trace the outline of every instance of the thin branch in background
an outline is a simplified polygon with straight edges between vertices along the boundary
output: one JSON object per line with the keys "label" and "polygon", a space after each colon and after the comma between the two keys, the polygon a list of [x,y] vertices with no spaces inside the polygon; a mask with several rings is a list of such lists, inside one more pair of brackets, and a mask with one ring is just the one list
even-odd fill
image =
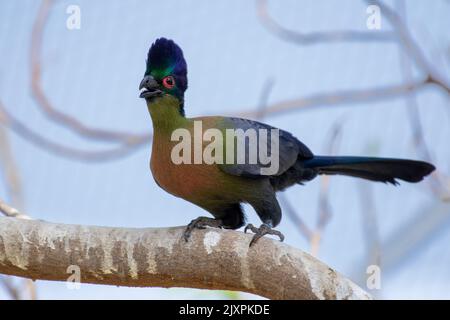
{"label": "thin branch in background", "polygon": [[[331,208],[329,204],[328,196],[329,192],[329,176],[325,176],[321,178],[321,186],[319,198],[319,208],[316,226],[313,230],[307,226],[284,194],[285,193],[280,193],[278,197],[283,208],[288,217],[298,228],[301,235],[304,236],[310,245],[310,253],[314,256],[318,256],[319,248],[323,233],[332,216]],[[337,147],[341,137],[342,123],[341,118],[332,126],[330,137],[327,144],[326,153],[331,155],[336,153]]]}
{"label": "thin branch in background", "polygon": [[9,217],[25,219],[30,220],[31,218],[27,215],[20,212],[16,209],[7,205],[1,198],[0,201],[0,212],[4,214],[5,216]]}
{"label": "thin branch in background", "polygon": [[[38,104],[48,117],[61,125],[68,127],[83,137],[100,140],[121,142],[125,146],[111,150],[96,152],[86,152],[50,142],[46,139],[35,134],[31,134],[31,130],[17,123],[14,130],[23,136],[31,137],[30,141],[38,145],[42,142],[41,148],[64,157],[80,161],[90,161],[94,162],[111,160],[127,155],[146,144],[151,138],[151,134],[135,134],[97,129],[86,126],[76,119],[59,111],[52,106],[42,89],[41,80],[42,67],[41,60],[41,50],[44,29],[53,1],[49,0],[43,0],[33,28],[31,49],[30,56],[32,68],[32,92]],[[357,90],[348,90],[317,94],[306,97],[284,101],[265,106],[264,115],[270,115],[318,107],[348,104],[373,102],[403,96],[413,91],[417,91],[432,83],[442,87],[449,93],[449,88],[441,81],[437,81],[435,77],[428,76],[420,80],[415,80],[410,83],[377,87]],[[237,113],[238,116],[259,117],[261,110]],[[259,6],[263,15],[267,10],[266,2],[260,1]],[[348,37],[339,37],[335,34],[333,38],[342,41]],[[323,42],[328,37],[321,37]],[[366,39],[374,39],[372,35]]]}
{"label": "thin branch in background", "polygon": [[[42,89],[41,80],[41,49],[44,29],[53,1],[49,0],[43,0],[33,28],[30,56],[32,68],[32,92],[38,104],[48,117],[60,124],[68,127],[84,137],[109,141],[118,141],[125,144],[124,148],[130,147],[130,152],[142,146],[152,137],[148,134],[134,134],[104,130],[87,127],[76,119],[58,110],[52,106]],[[265,114],[274,114],[314,107],[375,101],[397,97],[420,89],[430,83],[443,84],[430,77],[404,84],[357,90],[352,90],[313,95],[308,97],[281,102],[265,107]],[[103,153],[85,156],[82,152],[60,151],[68,148],[56,148],[51,144],[46,143],[45,147],[66,157],[72,157],[78,160],[90,159],[94,158],[99,161]],[[320,36],[321,41],[332,38],[341,41],[352,38],[355,34],[351,32],[343,32],[347,36],[338,36],[341,32],[332,33],[328,36]],[[105,160],[113,159],[129,153],[115,150],[105,152]],[[267,12],[267,6],[265,1],[260,1],[258,5],[260,14],[272,21]],[[379,33],[363,32],[367,35],[361,38],[376,41]],[[260,110],[240,113],[241,116],[258,117]],[[306,36],[306,38],[312,38],[323,33],[314,33]],[[356,36],[355,40],[361,37]],[[386,40],[392,37],[388,36]]]}
{"label": "thin branch in background", "polygon": [[[360,189],[363,219],[363,226],[366,243],[369,253],[365,260],[359,267],[358,273],[371,264],[383,265],[383,271],[387,273],[392,270],[408,257],[412,256],[418,252],[417,248],[434,236],[448,223],[449,216],[448,203],[437,201],[431,203],[422,208],[407,221],[388,235],[383,243],[381,243],[376,216],[376,212],[375,203],[373,199],[373,193],[372,186],[368,184],[362,184]],[[412,93],[409,95],[405,96],[408,117],[413,129],[414,146],[421,157],[428,161],[432,161],[432,157],[425,140],[423,128],[419,114],[419,108],[416,95]],[[428,181],[432,183],[431,188],[436,197],[443,201],[447,200],[442,196],[443,188],[442,181],[443,177],[442,173],[436,173]],[[409,59],[405,57],[405,53],[401,50],[400,55],[400,66],[402,75],[405,81],[412,78],[412,67]],[[399,17],[403,19],[405,26],[407,25],[405,2],[401,0],[397,2],[397,10],[399,13]],[[366,274],[364,273],[360,279],[365,279]]]}
{"label": "thin branch in background", "polygon": [[[292,206],[286,196],[281,192],[278,197],[280,204],[284,209],[285,213],[298,228],[297,230],[299,231],[301,235],[305,237],[307,241],[310,241],[312,234],[311,230],[307,226],[296,211]],[[273,78],[268,78],[265,82],[262,88],[259,101],[257,110],[255,114],[255,118],[259,120],[263,119],[266,113],[266,109],[270,95],[274,86],[275,82]]]}
{"label": "thin branch in background", "polygon": [[[19,207],[23,207],[23,198],[21,190],[21,183],[16,164],[11,151],[8,139],[7,132],[3,127],[0,127],[0,162],[5,180],[5,183],[9,198],[14,203]],[[0,212],[9,217],[12,217],[26,219],[31,219],[30,217],[22,213],[15,208],[8,205],[0,198]],[[1,119],[1,113],[0,116]]]}
{"label": "thin branch in background", "polygon": [[[361,215],[361,227],[362,227],[365,245],[365,252],[366,254],[363,258],[364,264],[360,270],[358,270],[359,283],[364,283],[367,276],[366,271],[368,266],[374,265],[379,267],[381,270],[383,261],[382,258],[382,250],[377,213],[376,204],[374,197],[373,187],[370,183],[363,181],[359,181],[358,186],[360,203],[361,207],[360,211]],[[380,296],[381,292],[373,289],[372,295]]]}
{"label": "thin branch in background", "polygon": [[20,210],[24,208],[24,201],[22,191],[22,185],[17,164],[12,151],[11,146],[9,139],[9,132],[2,126],[0,126],[0,162],[3,173],[3,176],[5,183],[7,193],[7,197],[14,206]]}
{"label": "thin branch in background", "polygon": [[[331,207],[329,201],[329,194],[330,176],[322,176],[321,179],[321,184],[319,196],[318,215],[316,227],[313,231],[310,239],[311,253],[314,256],[318,256],[321,241],[323,233],[331,218],[332,214]],[[330,133],[325,150],[325,154],[333,155],[337,153],[339,143],[342,136],[342,127],[343,123],[342,119],[338,119],[334,124],[331,129]]]}
{"label": "thin branch in background", "polygon": [[37,104],[47,117],[54,122],[71,130],[80,136],[85,138],[104,141],[117,142],[133,147],[137,144],[142,146],[148,139],[149,135],[146,133],[138,134],[134,134],[109,130],[104,130],[87,126],[77,119],[55,108],[51,103],[42,88],[42,64],[41,59],[43,35],[46,23],[47,23],[50,11],[54,1],[50,0],[43,0],[39,9],[37,17],[33,26],[30,51],[31,75],[31,87],[33,96]]}
{"label": "thin branch in background", "polygon": [[363,233],[365,238],[366,248],[368,253],[367,258],[367,265],[376,265],[381,267],[381,249],[378,223],[376,205],[374,200],[373,189],[371,184],[363,181],[360,181],[358,191],[359,189],[360,193],[362,220]]}
{"label": "thin branch in background", "polygon": [[12,277],[8,276],[0,276],[0,283],[9,296],[12,300],[20,300],[20,295],[19,291],[17,287],[13,282]]}
{"label": "thin branch in background", "polygon": [[[21,191],[21,184],[16,165],[11,152],[7,134],[3,127],[0,127],[0,157],[2,168],[4,174],[7,190],[9,194],[11,201],[15,201],[19,206],[23,207],[23,199]],[[11,217],[27,219],[31,219],[30,217],[22,213],[15,208],[10,206],[0,199],[0,212],[6,216]]]}
{"label": "thin branch in background", "polygon": [[268,78],[265,82],[262,88],[259,101],[257,110],[255,114],[255,118],[258,119],[263,119],[266,113],[266,109],[268,104],[269,98],[274,86],[275,82],[273,78]]}
{"label": "thin branch in background", "polygon": [[[382,254],[383,275],[387,276],[397,271],[401,271],[401,267],[404,267],[404,260],[415,259],[424,251],[419,249],[425,246],[429,246],[431,241],[444,234],[448,234],[448,226],[450,222],[450,202],[432,201],[418,207],[408,220],[400,224],[380,239],[380,251]],[[367,275],[365,272],[367,267],[367,255],[363,259],[359,259],[353,263],[352,279],[359,279],[358,283],[362,284],[366,283]]]}
{"label": "thin branch in background", "polygon": [[288,199],[283,192],[282,192],[278,194],[278,198],[280,203],[283,208],[283,212],[287,214],[287,216],[296,227],[297,225],[299,233],[310,243],[313,233],[312,231],[306,224],[294,208]]}
{"label": "thin branch in background", "polygon": [[[417,96],[415,92],[412,92],[404,96],[407,108],[406,112],[411,125],[412,125],[414,146],[420,157],[426,161],[433,162],[433,160],[424,136],[423,126],[420,118],[419,107],[417,100]],[[440,198],[445,198],[450,192],[442,181],[445,180],[450,180],[437,168],[432,174],[430,179],[427,180],[429,187],[434,194]],[[406,51],[400,50],[399,55],[401,73],[404,81],[408,82],[413,78],[411,61],[405,52]],[[407,27],[407,15],[404,1],[399,0],[396,2],[399,20],[401,18],[406,29]]]}
{"label": "thin branch in background", "polygon": [[[313,256],[317,256],[323,232],[332,215],[328,199],[329,181],[329,176],[323,176],[321,182],[321,189],[319,197],[319,210],[316,228],[312,230],[305,224],[298,213],[293,207],[286,196],[282,193],[278,196],[280,203],[291,220],[298,228],[299,233],[306,238],[310,245],[310,251]],[[272,89],[274,85],[274,81],[270,77],[264,84],[262,89],[258,106],[256,113],[256,119],[261,120],[266,114],[267,103]],[[338,141],[341,136],[342,125],[343,121],[340,118],[334,125],[331,130],[331,134],[324,152],[331,155],[336,153]]]}
{"label": "thin branch in background", "polygon": [[[383,15],[387,18],[392,25],[393,30],[388,33],[389,37],[384,40],[395,41],[415,62],[425,74],[422,78],[401,84],[382,86],[358,90],[347,90],[328,93],[323,93],[301,98],[283,101],[271,105],[266,108],[266,114],[275,114],[288,112],[296,110],[301,110],[313,107],[330,106],[336,106],[340,104],[348,104],[368,102],[374,102],[403,96],[412,92],[416,92],[429,85],[434,85],[450,95],[450,86],[447,80],[444,79],[426,59],[424,54],[420,47],[414,40],[400,17],[392,10],[378,1],[366,0],[368,4],[375,4],[379,6]],[[322,33],[302,33],[289,31],[279,25],[275,20],[271,18],[268,12],[266,0],[259,0],[257,3],[257,9],[258,15],[261,19],[261,23],[283,40],[296,39],[296,43],[300,45],[319,42],[324,42],[328,43],[332,42],[357,41],[377,41],[380,34],[386,36],[386,33],[380,32],[368,32],[363,36],[357,36],[352,32],[331,31]],[[247,116],[251,117],[255,115],[253,111],[240,113],[241,116]],[[346,36],[338,36],[343,33]]]}
{"label": "thin branch in background", "polygon": [[404,20],[400,16],[400,15],[391,8],[380,1],[376,0],[363,0],[368,4],[373,5],[377,5],[380,9],[383,15],[391,24],[397,34],[401,45],[403,49],[411,58],[422,71],[424,73],[430,78],[429,82],[436,84],[443,89],[450,95],[450,85],[447,79],[430,63],[428,61],[425,54],[419,44],[415,41]]}
{"label": "thin branch in background", "polygon": [[0,289],[2,287],[11,300],[21,300],[26,299],[33,300],[37,300],[37,290],[35,284],[31,279],[27,279],[21,278],[16,279],[12,276],[4,275],[0,275]]}
{"label": "thin branch in background", "polygon": [[125,145],[102,151],[97,151],[83,150],[66,146],[62,144],[56,143],[49,140],[43,136],[29,128],[24,124],[9,113],[1,101],[0,102],[0,123],[8,128],[28,142],[52,154],[65,158],[87,162],[104,162],[118,159],[128,155],[139,147],[139,144],[134,144],[132,149],[131,145]]}
{"label": "thin branch in background", "polygon": [[[411,77],[407,79],[405,83],[398,85],[373,88],[362,90],[353,90],[313,95],[309,97],[284,101],[268,106],[265,111],[268,114],[284,113],[289,111],[307,109],[312,107],[327,106],[335,106],[339,104],[346,104],[368,102],[407,96],[412,93],[416,93],[429,85],[434,85],[442,89],[445,93],[450,94],[450,86],[447,79],[437,72],[436,68],[428,62],[422,49],[413,38],[405,23],[397,13],[387,6],[377,1],[366,0],[365,3],[378,5],[382,13],[388,20],[394,29],[389,35],[389,41],[395,40],[398,44],[402,51],[406,53],[416,64],[425,75],[419,80],[415,80]],[[295,42],[299,45],[306,45],[321,42],[342,42],[350,40],[361,41],[374,41],[379,40],[368,36],[361,40],[358,36],[354,37],[354,33],[350,32],[345,32],[345,36],[339,37],[340,32],[331,31],[327,33],[302,33],[289,30],[283,27],[272,18],[268,12],[266,0],[259,0],[257,3],[258,14],[262,23],[266,28],[277,36],[284,40]],[[252,113],[243,113],[244,116],[252,116]],[[416,132],[417,136],[422,136],[423,132]],[[413,110],[411,116],[417,116]],[[419,128],[416,124],[416,129]]]}
{"label": "thin branch in background", "polygon": [[[314,109],[321,107],[336,107],[340,105],[346,105],[355,104],[360,107],[362,103],[371,103],[401,97],[413,91],[417,91],[426,87],[431,81],[427,78],[413,81],[409,83],[381,86],[365,89],[343,90],[332,92],[313,94],[309,96],[282,101],[268,105],[265,109],[265,115],[271,115],[282,114],[290,112]],[[239,112],[237,116],[248,117],[255,117],[257,113],[253,110]]]}
{"label": "thin branch in background", "polygon": [[29,299],[32,300],[37,300],[37,289],[36,285],[34,281],[30,279],[25,279],[27,280],[23,281],[23,289],[21,289],[28,293]]}
{"label": "thin branch in background", "polygon": [[[416,93],[432,84],[450,95],[450,88],[448,82],[427,60],[423,50],[414,40],[401,16],[388,7],[378,1],[367,1],[367,3],[379,5],[383,15],[392,23],[393,32],[377,32],[341,31],[302,33],[286,29],[270,17],[267,10],[267,2],[263,0],[258,0],[258,13],[262,22],[269,30],[284,40],[291,41],[301,45],[308,45],[322,42],[326,43],[339,42],[397,41],[400,47],[414,62],[425,75],[415,81],[411,75],[404,79],[405,83],[358,90],[348,90],[317,94],[287,101],[282,101],[271,105],[267,104],[269,93],[273,86],[269,80],[266,84],[268,89],[263,91],[258,109],[241,113],[239,115],[260,118],[270,115],[319,107],[371,102],[401,97],[407,97],[409,106],[413,106],[408,114],[413,127],[416,146],[423,158],[431,157],[423,137],[423,130],[418,112],[417,101],[409,104],[411,98],[416,99],[412,94]],[[49,12],[52,1],[44,1],[33,29],[31,55],[32,89],[34,97],[38,105],[51,120],[70,129],[84,138],[121,143],[119,148],[109,151],[86,151],[69,148],[49,141],[12,117],[0,103],[0,121],[8,126],[22,137],[47,151],[65,157],[85,161],[103,161],[117,158],[128,154],[132,151],[145,144],[151,137],[147,134],[134,134],[93,128],[85,125],[78,120],[54,108],[46,96],[41,83],[42,68],[41,61],[41,48],[44,28]],[[317,226],[325,226],[330,216],[326,213],[329,209],[327,199],[328,181],[322,179],[320,202],[326,203],[320,206]],[[287,200],[282,203],[288,208],[286,211],[299,227],[303,235],[310,239],[312,232],[303,222]],[[0,211],[10,216],[17,216],[17,212],[0,201]],[[362,194],[361,200],[370,204],[371,190],[368,195]],[[284,194],[280,194],[280,198],[284,198]],[[376,209],[371,206],[374,214]]]}
{"label": "thin branch in background", "polygon": [[322,43],[331,43],[336,42],[340,43],[345,42],[356,42],[360,43],[371,42],[390,42],[398,40],[393,32],[386,31],[378,32],[349,30],[333,30],[321,32],[308,32],[310,33],[290,30],[284,27],[271,17],[268,10],[267,0],[258,0],[256,3],[258,17],[262,25],[270,32],[282,39],[300,45],[312,45]]}
{"label": "thin branch in background", "polygon": [[[439,89],[448,96],[450,95],[450,86],[448,80],[436,71],[435,67],[428,62],[422,49],[414,39],[401,17],[388,7],[378,1],[365,0],[366,3],[379,5],[383,16],[387,18],[392,25],[394,38],[400,49],[411,58],[423,74],[418,80],[414,80],[412,76],[406,79],[404,83],[360,90],[339,91],[332,93],[323,93],[276,103],[265,108],[266,114],[275,114],[302,110],[324,106],[336,106],[340,104],[365,103],[402,97],[406,97],[411,94],[432,86]],[[305,45],[323,42],[337,42],[339,38],[334,32],[323,35],[319,33],[307,33],[293,32],[284,28],[269,16],[266,0],[259,0],[258,5],[258,14],[263,25],[271,32],[283,40],[297,43],[299,45]],[[425,160],[430,159],[431,155],[426,147],[419,116],[414,107],[409,115],[414,127],[415,138],[417,142],[417,146]],[[380,244],[376,241],[373,246],[374,260],[378,259],[376,253]],[[363,201],[370,202],[370,190],[362,194]],[[373,220],[376,211],[368,212],[367,220]],[[372,240],[377,237],[377,232],[373,231],[371,236]],[[246,112],[241,115],[250,117],[254,114]],[[374,41],[375,39],[368,37],[361,41]],[[339,41],[344,42],[347,38],[341,37]],[[449,200],[450,196],[446,195]]]}
{"label": "thin branch in background", "polygon": [[[17,165],[9,141],[8,131],[1,126],[0,127],[0,161],[2,169],[9,200],[16,207],[21,209],[24,208],[24,204],[21,179]],[[19,282],[26,287],[22,290],[18,288],[19,284],[14,282],[9,277],[1,277],[0,280],[3,284],[6,290],[13,300],[21,298],[21,292],[28,292],[30,299],[34,300],[37,297],[35,284],[30,279],[20,279]],[[10,207],[0,199],[0,210],[7,212],[8,216],[25,219],[29,219],[29,217],[20,213],[17,209]]]}
{"label": "thin branch in background", "polygon": [[[434,185],[432,189],[437,197],[444,201],[435,201],[418,210],[418,214],[413,215],[409,220],[403,223],[389,235],[385,238],[388,239],[380,244],[379,234],[376,228],[377,224],[374,220],[376,213],[370,189],[366,190],[361,189],[361,201],[367,206],[362,211],[365,215],[366,241],[371,249],[372,257],[369,256],[369,264],[371,260],[378,264],[383,264],[383,272],[387,273],[392,270],[408,257],[420,251],[416,249],[426,242],[448,223],[449,204],[444,202],[450,195],[442,195],[442,191],[436,191],[441,187],[436,187],[439,177],[444,176],[438,171],[433,176]],[[369,3],[379,5],[383,13],[389,20],[393,26],[400,33],[401,43],[400,67],[404,81],[412,80],[412,70],[411,59],[422,72],[428,74],[429,81],[444,89],[448,96],[450,92],[448,81],[443,79],[442,75],[438,74],[434,68],[427,60],[421,48],[414,40],[407,26],[405,2],[401,1],[397,2],[398,8],[398,13],[378,1],[365,1]],[[407,106],[408,118],[413,128],[413,137],[417,151],[425,160],[432,161],[432,156],[425,141],[423,129],[419,114],[417,96],[412,92],[405,96]],[[360,268],[364,269],[368,266],[366,260]],[[409,59],[404,58],[407,54]],[[383,257],[381,262],[381,252]]]}

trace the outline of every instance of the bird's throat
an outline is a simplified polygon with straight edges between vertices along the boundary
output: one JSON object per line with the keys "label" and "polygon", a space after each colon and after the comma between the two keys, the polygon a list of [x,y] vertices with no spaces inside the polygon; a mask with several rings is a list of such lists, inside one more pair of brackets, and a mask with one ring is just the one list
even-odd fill
{"label": "bird's throat", "polygon": [[164,133],[171,134],[172,131],[178,128],[182,128],[188,126],[189,120],[183,116],[180,112],[180,105],[179,100],[169,95],[165,95],[153,100],[147,101],[148,109],[152,120],[154,132]]}

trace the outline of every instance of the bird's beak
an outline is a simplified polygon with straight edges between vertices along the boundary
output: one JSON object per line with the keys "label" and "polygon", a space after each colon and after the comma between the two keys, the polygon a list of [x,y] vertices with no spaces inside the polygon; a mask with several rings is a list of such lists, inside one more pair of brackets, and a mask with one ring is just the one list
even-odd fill
{"label": "bird's beak", "polygon": [[159,90],[159,85],[157,81],[150,75],[146,75],[142,80],[139,86],[139,90],[141,90],[140,97],[141,98],[146,98],[146,99],[161,95],[163,91]]}

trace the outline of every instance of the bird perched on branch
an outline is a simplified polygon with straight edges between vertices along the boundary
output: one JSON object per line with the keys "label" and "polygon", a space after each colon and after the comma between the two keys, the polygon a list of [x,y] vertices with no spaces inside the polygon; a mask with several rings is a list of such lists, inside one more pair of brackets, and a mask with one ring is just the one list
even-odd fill
{"label": "bird perched on branch", "polygon": [[[282,241],[284,237],[279,231],[272,229],[280,223],[282,212],[276,197],[276,193],[296,184],[302,184],[313,179],[319,175],[343,175],[397,185],[397,179],[409,182],[419,182],[435,169],[433,165],[420,161],[384,158],[345,156],[318,156],[290,133],[259,122],[245,119],[228,117],[208,117],[186,118],[184,108],[184,94],[188,86],[187,67],[181,48],[171,40],[160,38],[153,43],[148,53],[145,75],[139,86],[141,98],[145,98],[153,125],[153,141],[150,165],[153,176],[158,185],[169,193],[186,200],[208,211],[213,217],[200,217],[191,221],[185,230],[184,237],[187,241],[194,228],[218,227],[236,230],[245,224],[245,218],[241,203],[248,203],[253,207],[263,223],[259,228],[249,224],[244,228],[255,233],[250,245],[266,234],[277,235]],[[244,131],[255,130],[258,147],[252,150],[251,141],[244,145],[242,162],[237,161],[237,157],[225,147],[236,140],[236,136],[227,139],[226,133],[231,129]],[[270,172],[263,160],[250,161],[250,151],[265,149],[269,154],[277,156],[277,166]],[[207,148],[211,148],[212,139],[217,143],[211,155],[216,159],[221,152],[223,161],[198,161],[197,152],[203,155]],[[192,134],[184,146],[191,146],[193,150],[180,152],[181,161],[173,158],[179,150],[180,135],[174,132]],[[224,141],[219,141],[217,133],[225,133]],[[231,159],[223,160],[227,155],[232,154]],[[271,132],[263,139],[264,132]],[[208,131],[215,133],[206,137]],[[240,146],[233,146],[235,152]],[[278,144],[272,143],[275,137]],[[200,143],[194,139],[201,139]]]}

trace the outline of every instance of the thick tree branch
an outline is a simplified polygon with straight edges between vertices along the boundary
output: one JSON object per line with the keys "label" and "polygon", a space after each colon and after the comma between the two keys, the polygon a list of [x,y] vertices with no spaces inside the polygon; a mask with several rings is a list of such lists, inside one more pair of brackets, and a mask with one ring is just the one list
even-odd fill
{"label": "thick tree branch", "polygon": [[142,287],[183,287],[245,291],[274,299],[370,299],[369,295],[352,282],[324,264],[309,255],[280,242],[266,238],[261,239],[254,247],[247,247],[252,236],[236,231],[209,229],[195,231],[187,244],[182,238],[183,227],[134,229],[57,224],[33,220],[22,220],[0,216],[0,273],[36,279],[64,281],[68,278],[67,268],[72,265],[77,265],[81,271],[81,283],[87,283]]}

